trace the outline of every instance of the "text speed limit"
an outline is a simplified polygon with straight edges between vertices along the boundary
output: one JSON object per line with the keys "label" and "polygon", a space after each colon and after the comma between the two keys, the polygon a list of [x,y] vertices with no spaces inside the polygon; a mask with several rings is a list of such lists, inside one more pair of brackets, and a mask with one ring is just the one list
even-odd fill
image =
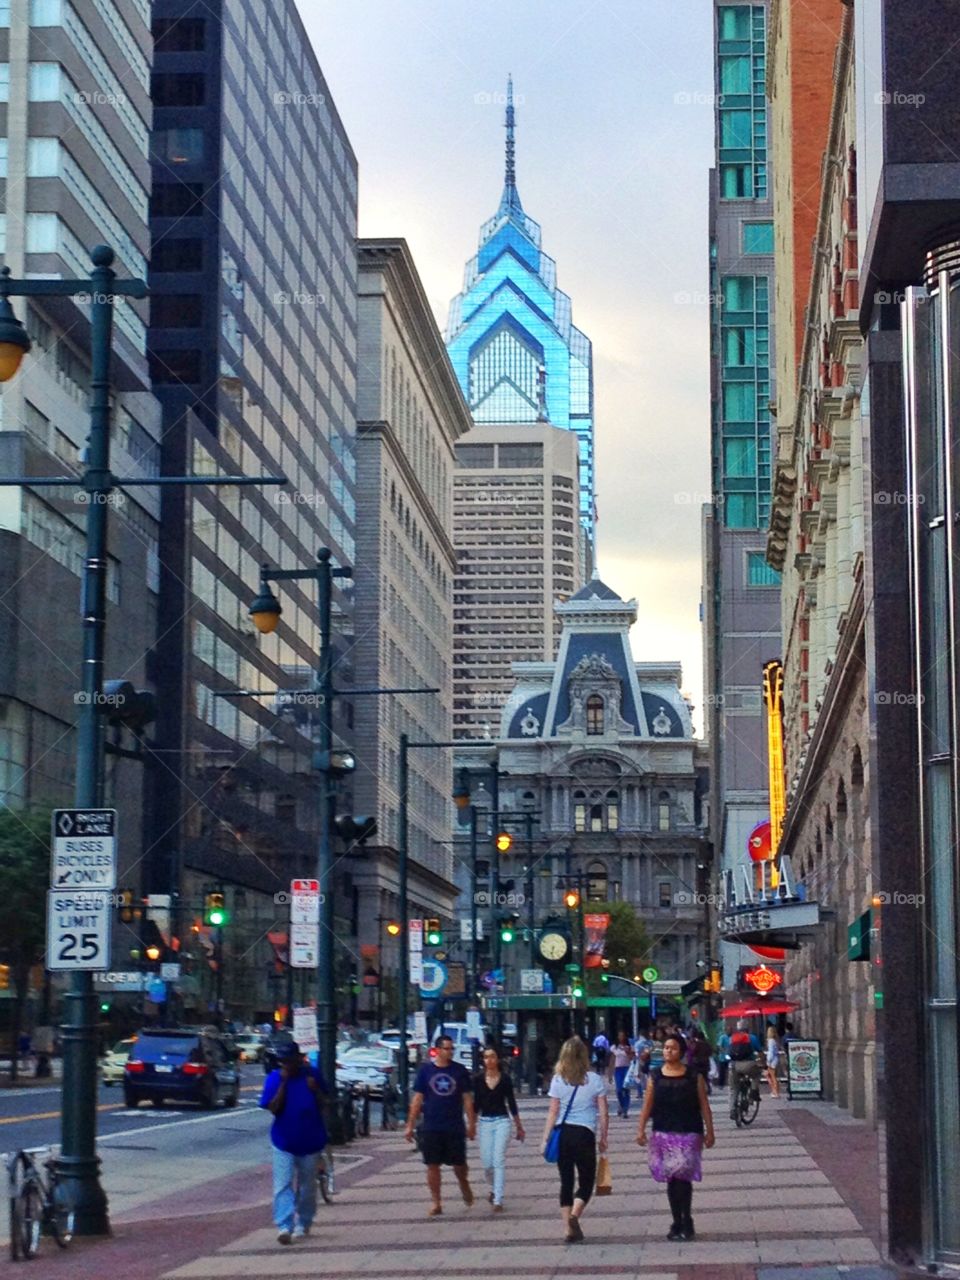
{"label": "text speed limit", "polygon": [[49,890],[48,895],[46,968],[50,970],[107,970],[110,966],[110,916],[112,895],[108,892]]}

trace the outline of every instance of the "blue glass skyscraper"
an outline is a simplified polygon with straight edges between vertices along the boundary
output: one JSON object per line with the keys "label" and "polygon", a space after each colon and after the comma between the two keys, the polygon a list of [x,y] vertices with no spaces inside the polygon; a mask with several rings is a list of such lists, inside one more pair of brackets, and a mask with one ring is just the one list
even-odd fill
{"label": "blue glass skyscraper", "polygon": [[556,263],[541,250],[541,227],[524,212],[516,184],[515,149],[515,112],[511,79],[508,83],[506,115],[506,161],[504,189],[497,212],[481,227],[478,252],[466,265],[463,290],[451,303],[446,341],[451,360],[476,424],[546,423],[576,432],[579,441],[580,515],[586,549],[586,573],[592,571],[595,541],[595,507],[592,343],[572,322],[570,298],[556,287]]}

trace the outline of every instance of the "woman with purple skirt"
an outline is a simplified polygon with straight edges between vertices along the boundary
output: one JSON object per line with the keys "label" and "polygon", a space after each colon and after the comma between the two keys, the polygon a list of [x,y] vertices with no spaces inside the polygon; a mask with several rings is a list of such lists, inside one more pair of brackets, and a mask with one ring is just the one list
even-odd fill
{"label": "woman with purple skirt", "polygon": [[656,1181],[666,1184],[673,1220],[667,1239],[673,1241],[691,1241],[694,1237],[694,1226],[691,1214],[693,1182],[701,1181],[701,1151],[714,1145],[713,1121],[703,1076],[684,1065],[686,1046],[679,1033],[671,1033],[665,1041],[663,1067],[651,1071],[638,1124],[637,1141],[640,1146],[648,1145],[647,1126],[652,1117],[652,1133],[649,1139],[649,1158],[651,1174]]}

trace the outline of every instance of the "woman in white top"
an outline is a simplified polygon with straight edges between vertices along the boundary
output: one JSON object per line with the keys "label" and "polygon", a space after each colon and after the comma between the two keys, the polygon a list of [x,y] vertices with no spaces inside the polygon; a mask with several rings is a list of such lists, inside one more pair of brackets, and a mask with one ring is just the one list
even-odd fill
{"label": "woman in white top", "polygon": [[600,1075],[589,1069],[589,1054],[586,1044],[575,1035],[562,1046],[548,1094],[550,1102],[543,1135],[544,1151],[555,1124],[562,1124],[558,1167],[560,1178],[560,1207],[566,1231],[565,1238],[568,1243],[580,1242],[585,1238],[579,1221],[594,1189],[598,1146],[601,1153],[606,1151],[608,1126],[607,1083]]}
{"label": "woman in white top", "polygon": [[779,1084],[777,1074],[780,1056],[780,1047],[775,1026],[770,1024],[767,1031],[766,1056],[766,1073],[772,1097],[779,1098]]}

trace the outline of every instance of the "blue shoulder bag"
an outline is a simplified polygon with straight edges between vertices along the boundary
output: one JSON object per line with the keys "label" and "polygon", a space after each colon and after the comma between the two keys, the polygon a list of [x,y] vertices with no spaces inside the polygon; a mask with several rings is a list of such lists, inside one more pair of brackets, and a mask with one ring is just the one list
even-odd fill
{"label": "blue shoulder bag", "polygon": [[547,1142],[544,1154],[546,1162],[556,1164],[559,1158],[560,1142],[562,1129],[568,1117],[578,1090],[580,1086],[576,1085],[561,1122],[554,1127]]}

